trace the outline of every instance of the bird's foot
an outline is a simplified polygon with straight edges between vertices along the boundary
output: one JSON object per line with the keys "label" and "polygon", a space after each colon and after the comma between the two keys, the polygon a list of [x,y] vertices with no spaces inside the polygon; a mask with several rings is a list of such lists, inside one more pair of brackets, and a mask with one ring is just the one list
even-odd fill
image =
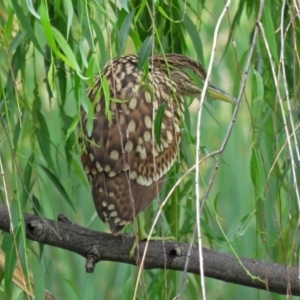
{"label": "bird's foot", "polygon": [[[144,228],[143,219],[139,216],[137,217],[138,227],[138,232],[135,236],[134,242],[129,254],[131,259],[133,257],[136,249],[139,242],[142,241],[148,240],[148,236]],[[170,241],[175,241],[176,239],[172,236],[161,237],[155,236],[151,236],[149,240],[152,241],[161,241],[165,240]]]}

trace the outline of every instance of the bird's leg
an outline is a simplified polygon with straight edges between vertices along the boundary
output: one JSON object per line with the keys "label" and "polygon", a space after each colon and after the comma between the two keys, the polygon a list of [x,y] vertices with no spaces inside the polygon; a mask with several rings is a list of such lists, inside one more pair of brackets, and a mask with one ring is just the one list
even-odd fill
{"label": "bird's leg", "polygon": [[138,234],[137,233],[138,241],[142,241],[147,239],[148,237],[148,236],[145,230],[145,224],[144,217],[142,215],[138,215],[137,218]]}
{"label": "bird's leg", "polygon": [[[138,242],[143,241],[148,239],[148,236],[145,230],[144,224],[145,225],[144,219],[142,215],[138,215],[136,219],[137,221],[138,231],[136,236],[135,234],[135,237],[133,245],[130,251],[130,258],[134,256],[134,253],[137,246]],[[162,237],[155,236],[151,236],[150,239],[152,241],[157,241],[166,240],[173,241],[177,240],[172,236]]]}
{"label": "bird's leg", "polygon": [[137,247],[138,242],[141,241],[145,240],[149,237],[148,236],[145,230],[144,225],[145,223],[143,217],[140,215],[138,215],[136,219],[137,221],[138,232],[137,233],[135,236],[133,245],[130,251],[130,257],[131,259],[134,255],[135,250]]}

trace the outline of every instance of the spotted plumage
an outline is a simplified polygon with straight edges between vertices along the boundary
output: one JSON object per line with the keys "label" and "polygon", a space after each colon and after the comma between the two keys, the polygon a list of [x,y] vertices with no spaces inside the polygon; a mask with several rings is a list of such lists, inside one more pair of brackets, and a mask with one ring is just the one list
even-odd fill
{"label": "spotted plumage", "polygon": [[[162,187],[166,174],[173,164],[178,154],[180,139],[180,121],[183,110],[183,95],[200,96],[201,90],[182,69],[186,68],[192,71],[202,79],[206,77],[206,73],[200,64],[182,55],[170,54],[165,56],[154,56],[149,58],[149,70],[147,74],[137,68],[138,56],[134,55],[128,55],[114,59],[106,65],[101,75],[96,77],[94,86],[87,88],[88,96],[94,106],[94,114],[93,129],[89,137],[86,128],[87,119],[85,111],[82,112],[82,128],[84,137],[80,139],[85,149],[82,155],[82,162],[91,184],[94,201],[98,214],[103,221],[109,223],[110,229],[115,235],[126,225],[133,222],[136,216],[150,205],[153,199],[157,197]],[[154,130],[154,122],[157,111],[161,105],[165,106],[161,127],[161,140],[159,146],[155,139]],[[109,107],[105,106],[105,98],[101,83],[105,77],[109,87]],[[108,118],[106,113],[107,109],[111,112],[111,118]]]}

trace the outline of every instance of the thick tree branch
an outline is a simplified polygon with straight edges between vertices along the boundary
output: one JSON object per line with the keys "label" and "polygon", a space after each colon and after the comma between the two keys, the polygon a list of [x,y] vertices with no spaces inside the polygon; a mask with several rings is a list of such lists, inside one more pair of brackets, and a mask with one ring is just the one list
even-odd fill
{"label": "thick tree branch", "polygon": [[[133,258],[129,258],[129,253],[132,247],[134,239],[133,235],[122,235],[114,236],[109,234],[87,229],[70,222],[64,215],[60,215],[56,221],[25,214],[25,221],[27,234],[27,238],[45,244],[65,249],[79,254],[87,258],[86,267],[86,272],[92,272],[96,263],[102,260],[113,261],[137,265],[137,261],[141,258],[145,247],[146,242],[140,242]],[[205,275],[209,277],[233,283],[284,294],[300,295],[299,274],[299,269],[296,267],[288,267],[274,263],[262,262],[245,258],[241,258],[244,269],[234,256],[207,249],[203,249],[204,261]],[[144,266],[145,269],[164,268],[175,270],[182,271],[187,257],[188,245],[175,242],[151,241],[148,249]],[[193,247],[191,252],[190,261],[188,269],[189,273],[199,274],[198,252],[197,247]],[[9,233],[9,216],[8,211],[5,205],[0,205],[0,229]],[[245,271],[248,270],[252,277]]]}

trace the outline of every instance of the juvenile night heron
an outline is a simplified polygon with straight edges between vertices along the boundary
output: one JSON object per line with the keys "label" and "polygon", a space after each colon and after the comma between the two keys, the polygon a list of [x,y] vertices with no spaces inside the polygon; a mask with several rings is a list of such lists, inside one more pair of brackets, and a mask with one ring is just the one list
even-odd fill
{"label": "juvenile night heron", "polygon": [[[82,113],[82,120],[83,136],[81,140],[85,149],[82,155],[82,162],[90,182],[95,206],[99,216],[103,221],[108,223],[113,234],[117,234],[124,226],[133,222],[139,213],[146,209],[158,195],[163,185],[164,179],[166,174],[173,164],[178,154],[181,136],[180,125],[183,109],[183,96],[200,97],[201,89],[190,76],[192,72],[203,80],[206,78],[206,73],[201,64],[185,56],[176,54],[167,54],[167,55],[150,57],[148,63],[149,67],[148,74],[138,69],[138,55],[128,55],[111,60],[105,67],[101,76],[97,76],[93,86],[87,89],[88,96],[93,104],[95,113],[92,132],[88,137],[87,130],[87,117],[85,112]],[[212,98],[216,98],[231,103],[235,103],[235,99],[209,83],[208,92]],[[157,135],[154,134],[154,122],[157,111],[163,112],[162,116],[160,141],[156,140]],[[159,109],[163,104],[164,110]]]}

